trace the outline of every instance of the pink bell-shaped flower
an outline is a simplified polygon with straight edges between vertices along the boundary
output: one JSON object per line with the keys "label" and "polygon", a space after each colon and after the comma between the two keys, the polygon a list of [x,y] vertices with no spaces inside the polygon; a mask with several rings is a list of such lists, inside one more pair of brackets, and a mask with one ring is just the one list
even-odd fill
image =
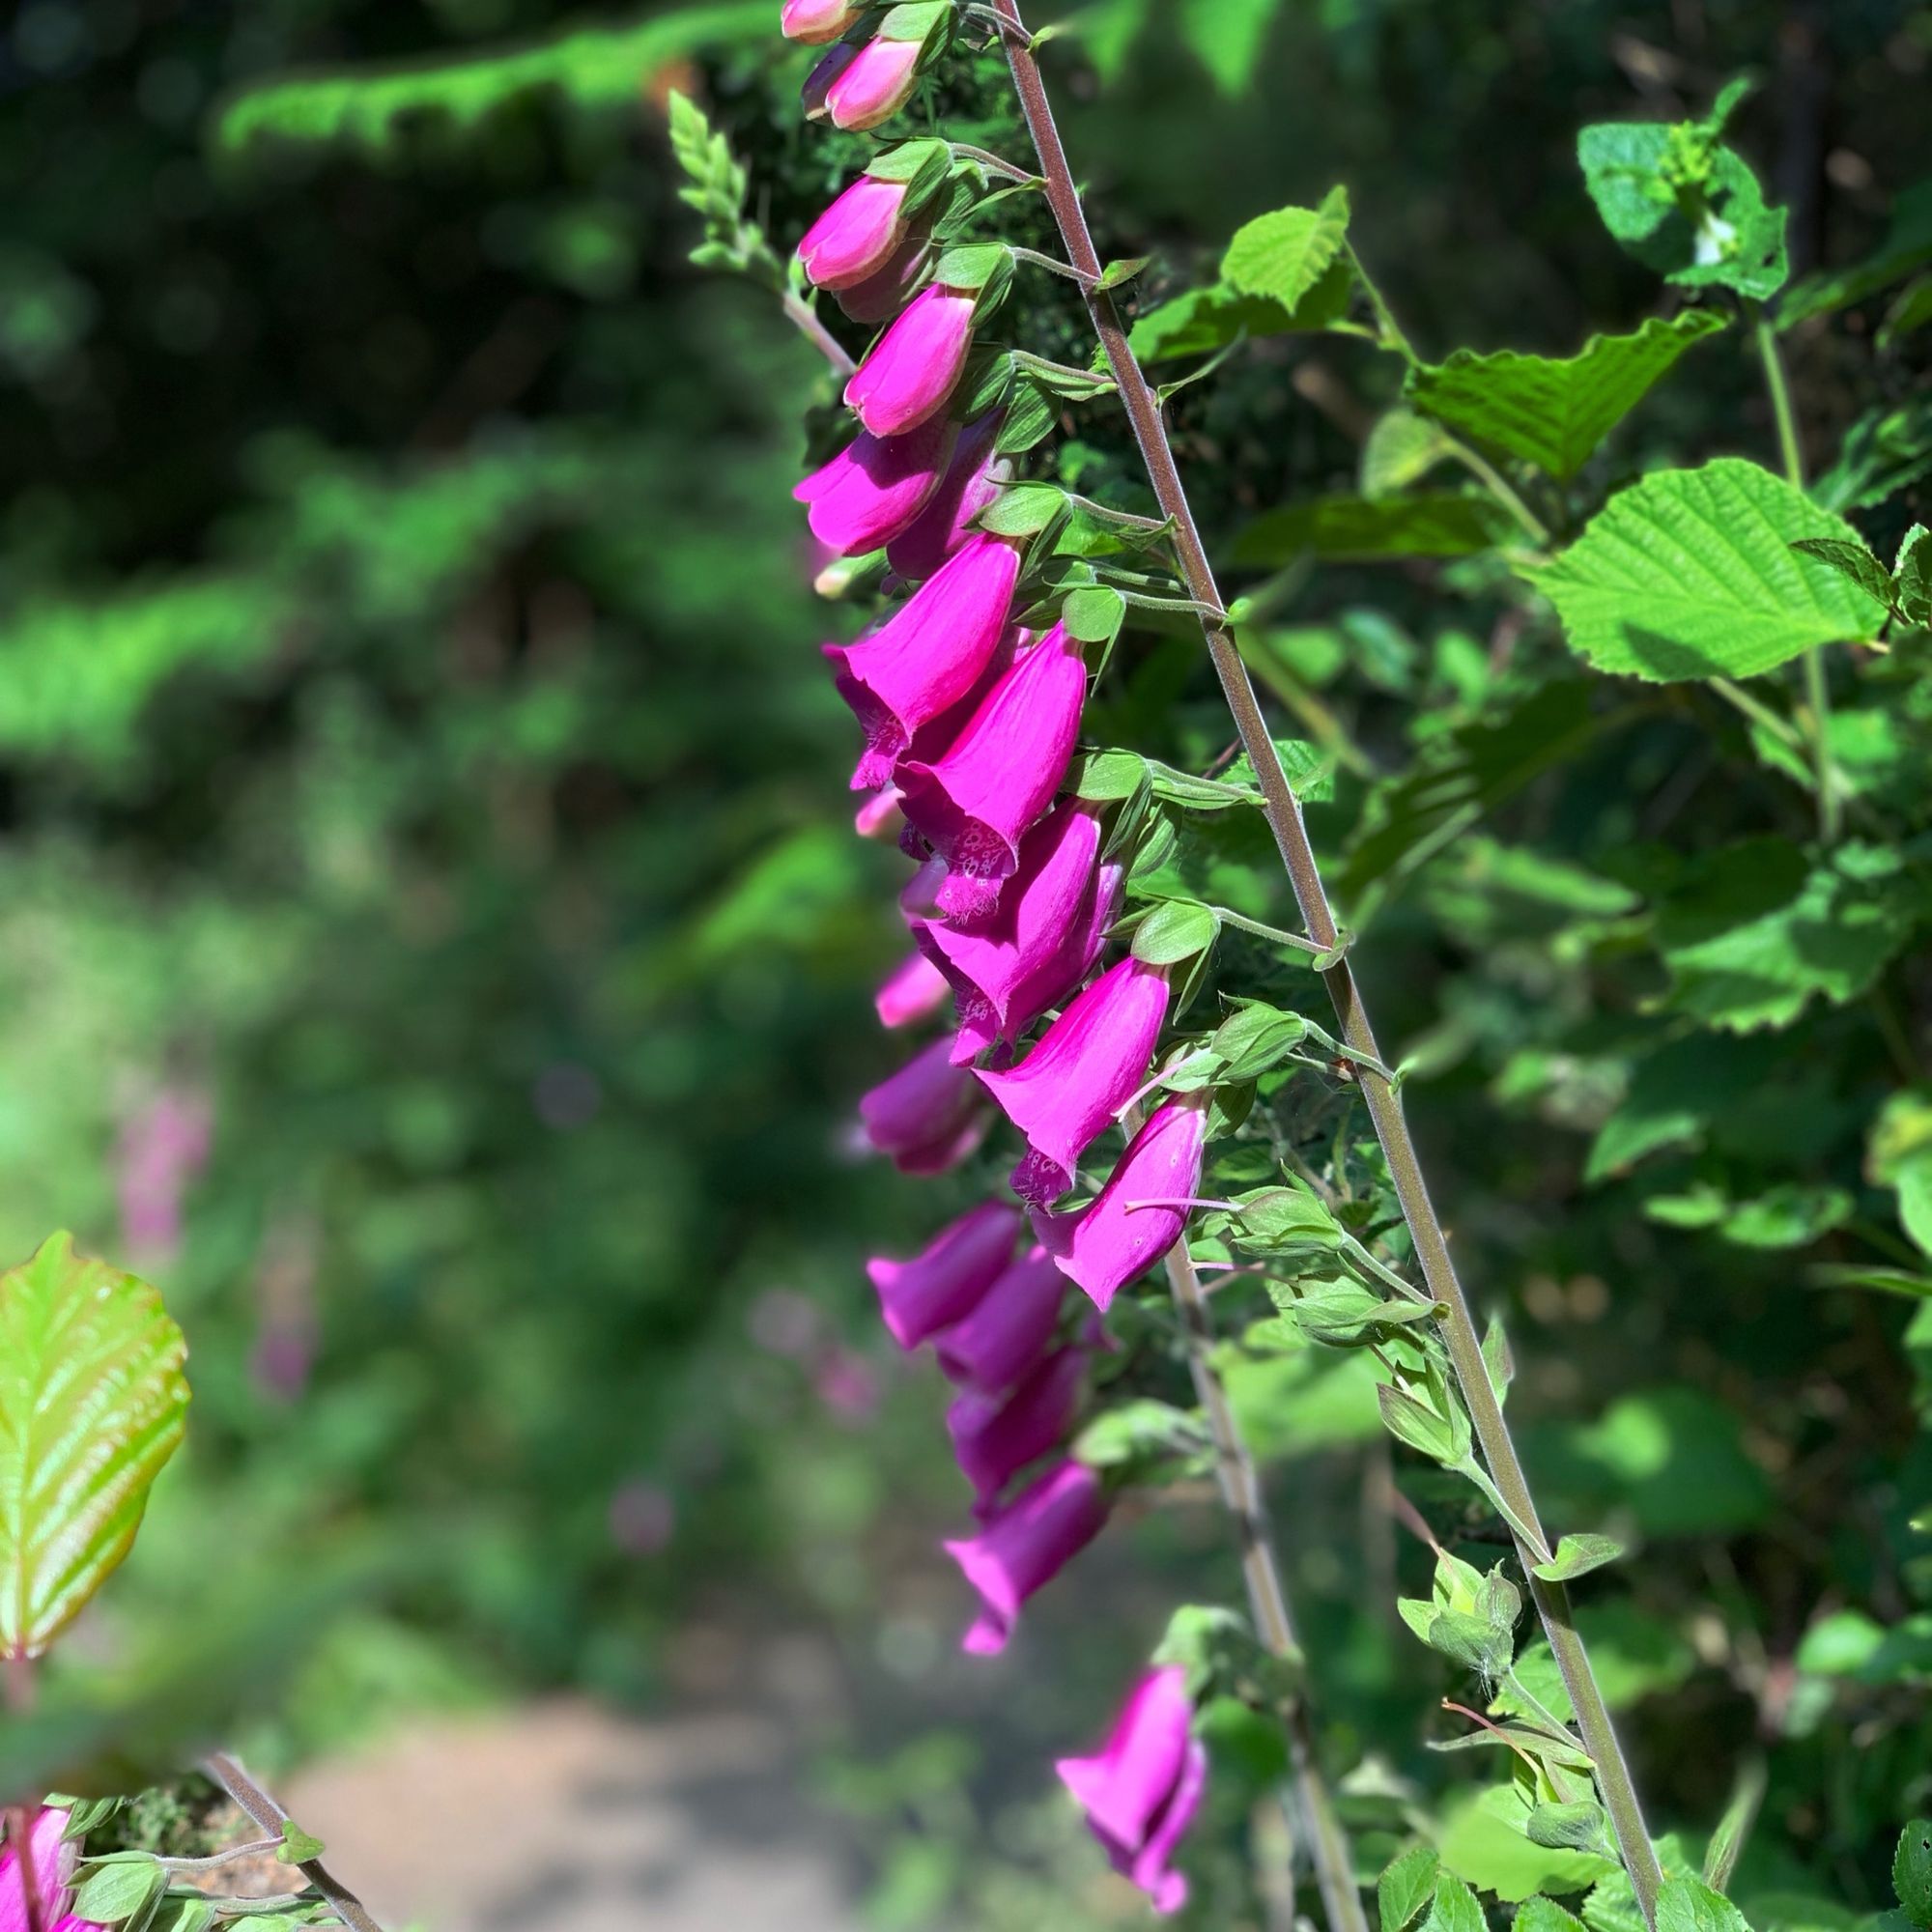
{"label": "pink bell-shaped flower", "polygon": [[1014,1172],[1012,1184],[1023,1199],[1044,1206],[1070,1187],[1079,1155],[1106,1128],[1139,1090],[1166,1016],[1170,990],[1161,968],[1129,957],[1117,964],[1068,1005],[1026,1059],[1011,1070],[974,1069],[977,1077],[1029,1142],[1029,1151]]}
{"label": "pink bell-shaped flower", "polygon": [[982,1610],[962,1640],[962,1648],[971,1655],[995,1655],[1005,1649],[1024,1602],[1054,1577],[1103,1528],[1109,1509],[1099,1475],[1084,1464],[1064,1459],[990,1518],[979,1536],[943,1544],[981,1598]]}
{"label": "pink bell-shaped flower", "polygon": [[1005,1271],[1021,1227],[1020,1213],[1004,1202],[987,1202],[968,1211],[942,1231],[916,1259],[904,1263],[877,1256],[867,1264],[867,1275],[880,1296],[883,1321],[899,1347],[909,1351],[936,1333],[965,1319]]}
{"label": "pink bell-shaped flower", "polygon": [[898,314],[922,284],[931,251],[931,240],[923,223],[915,222],[909,235],[873,273],[855,285],[835,292],[835,299],[849,321],[866,326],[879,326]]}
{"label": "pink bell-shaped flower", "polygon": [[1026,1378],[1043,1357],[1056,1331],[1066,1284],[1056,1262],[1036,1244],[1026,1254],[1007,1266],[962,1319],[933,1336],[937,1362],[948,1378],[990,1393],[1009,1389]]}
{"label": "pink bell-shaped flower", "polygon": [[969,537],[973,521],[998,497],[1010,471],[1010,464],[997,453],[996,441],[1007,415],[1003,408],[984,412],[960,432],[942,478],[917,518],[889,542],[889,562],[896,574],[917,582],[933,575]]}
{"label": "pink bell-shaped flower", "polygon": [[843,398],[867,429],[880,437],[901,436],[939,411],[951,396],[964,369],[973,343],[978,293],[935,284],[923,291],[876,341],[847,384]]}
{"label": "pink bell-shaped flower", "polygon": [[923,953],[916,952],[894,970],[876,991],[874,1004],[881,1025],[891,1031],[918,1023],[940,1010],[952,995],[952,986],[945,975]]}
{"label": "pink bell-shaped flower", "polygon": [[825,92],[825,111],[835,126],[847,132],[864,132],[882,125],[902,107],[915,90],[924,40],[895,40],[882,34],[860,47],[857,57],[835,77]]}
{"label": "pink bell-shaped flower", "polygon": [[993,657],[1006,631],[1021,559],[1013,545],[984,534],[973,540],[878,629],[849,646],[826,645],[823,652],[833,667],[839,691],[865,728],[867,745],[852,781],[854,789],[868,789],[891,781],[894,764],[908,751],[914,733],[968,696]]}
{"label": "pink bell-shaped flower", "polygon": [[1068,1347],[1040,1362],[1023,1381],[1006,1392],[964,1389],[949,1406],[947,1421],[957,1463],[976,1492],[976,1512],[983,1520],[995,1513],[999,1495],[1017,1473],[1065,1441],[1078,1408],[1085,1359],[1082,1350]]}
{"label": "pink bell-shaped flower", "polygon": [[937,1040],[861,1099],[860,1113],[866,1136],[874,1148],[890,1156],[900,1171],[914,1176],[944,1173],[966,1157],[982,1140],[986,1123],[970,1075],[952,1065],[948,1041]]}
{"label": "pink bell-shaped flower", "polygon": [[781,32],[785,38],[808,44],[819,44],[835,41],[847,31],[865,12],[868,0],[784,0],[781,13]]}
{"label": "pink bell-shaped flower", "polygon": [[904,181],[884,181],[868,174],[858,177],[814,221],[798,245],[797,256],[808,280],[820,289],[837,291],[862,283],[884,266],[904,240],[906,225],[905,205],[910,184]]}
{"label": "pink bell-shaped flower", "polygon": [[1154,1113],[1135,1137],[1094,1202],[1059,1215],[1035,1208],[1031,1216],[1037,1240],[1103,1313],[1119,1291],[1164,1257],[1184,1230],[1188,1209],[1179,1204],[1194,1200],[1198,1188],[1206,1138],[1207,1095],[1194,1094],[1172,1100]]}
{"label": "pink bell-shaped flower", "polygon": [[1149,1895],[1156,1912],[1164,1916],[1179,1910],[1189,1894],[1185,1878],[1171,1868],[1172,1856],[1197,1811],[1206,1783],[1208,1763],[1205,1747],[1192,1734],[1193,1710],[1183,1666],[1170,1664],[1145,1674],[1132,1691],[1107,1743],[1095,1756],[1061,1759],[1056,1772],[1086,1812],[1088,1823],[1117,1869]]}
{"label": "pink bell-shaped flower", "polygon": [[[70,1918],[71,1884],[79,1847],[62,1841],[71,1814],[67,1809],[44,1807],[34,1813],[27,1836],[27,1850],[40,1923],[53,1932],[62,1923],[83,1924]],[[0,1932],[27,1932],[31,1922],[23,1863],[11,1837],[0,1853]]]}
{"label": "pink bell-shaped flower", "polygon": [[1003,886],[1017,868],[1021,837],[1053,801],[1077,741],[1088,675],[1079,645],[1063,625],[1057,625],[1016,661],[943,753],[929,762],[906,759],[895,770],[906,820],[947,863],[950,874],[937,899],[942,915],[967,924],[987,920],[997,908]]}
{"label": "pink bell-shaped flower", "polygon": [[883,440],[864,431],[844,449],[797,484],[793,499],[809,505],[809,521],[813,535],[838,556],[859,556],[879,549],[917,519],[941,482],[958,427],[942,413],[902,436]]}

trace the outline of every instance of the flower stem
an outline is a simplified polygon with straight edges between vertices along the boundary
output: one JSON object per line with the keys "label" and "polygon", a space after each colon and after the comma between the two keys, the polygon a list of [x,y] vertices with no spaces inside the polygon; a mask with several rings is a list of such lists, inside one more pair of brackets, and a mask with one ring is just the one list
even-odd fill
{"label": "flower stem", "polygon": [[[213,1752],[203,1761],[204,1770],[261,1830],[280,1840],[287,1813],[273,1798],[250,1777],[237,1759],[226,1753]],[[382,1928],[359,1900],[327,1871],[319,1859],[301,1861],[298,1868],[351,1932],[382,1932]]]}
{"label": "flower stem", "polygon": [[[1202,617],[1205,642],[1264,799],[1264,810],[1309,936],[1324,949],[1338,949],[1341,937],[1294,793],[1273,745],[1236,640],[1165,429],[1159,400],[1134,355],[1110,291],[1092,286],[1083,293],[1162,510],[1175,524],[1175,545]],[[1550,1547],[1482,1354],[1481,1340],[1429,1193],[1400,1096],[1392,1084],[1370,1069],[1359,1083],[1429,1290],[1445,1307],[1443,1337],[1492,1478],[1515,1515]],[[1535,1577],[1533,1549],[1519,1539],[1520,1558],[1572,1705],[1645,1921],[1653,1925],[1662,1875],[1638,1797],[1563,1585]],[[1032,46],[1009,39],[1006,51],[1068,261],[1097,278],[1102,268]],[[1348,956],[1343,956],[1322,974],[1348,1044],[1369,1064],[1382,1059]],[[1017,0],[993,0],[1013,26],[1021,26]]]}

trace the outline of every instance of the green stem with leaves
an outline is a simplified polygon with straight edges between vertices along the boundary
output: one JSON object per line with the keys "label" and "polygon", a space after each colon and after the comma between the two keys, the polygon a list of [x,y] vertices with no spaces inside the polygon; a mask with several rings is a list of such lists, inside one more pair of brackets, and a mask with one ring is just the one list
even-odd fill
{"label": "green stem with leaves", "polygon": [[[1083,294],[1163,514],[1173,521],[1176,550],[1202,619],[1203,638],[1265,802],[1265,812],[1309,937],[1325,950],[1339,950],[1341,937],[1297,801],[1272,741],[1240,654],[1166,433],[1159,396],[1140,367],[1110,292],[1093,285]],[[1545,1549],[1550,1547],[1484,1358],[1479,1334],[1429,1192],[1400,1096],[1392,1082],[1365,1070],[1360,1087],[1432,1296],[1445,1304],[1442,1335],[1490,1475],[1517,1519]],[[1653,1925],[1662,1875],[1632,1775],[1572,1611],[1566,1588],[1536,1577],[1537,1547],[1518,1533],[1519,1554],[1645,1921]],[[1097,281],[1102,268],[1039,69],[1014,0],[994,0],[999,12],[1021,33],[1006,36],[1005,48],[1068,261]],[[1370,1064],[1382,1058],[1349,958],[1343,955],[1322,974],[1348,1045]]]}

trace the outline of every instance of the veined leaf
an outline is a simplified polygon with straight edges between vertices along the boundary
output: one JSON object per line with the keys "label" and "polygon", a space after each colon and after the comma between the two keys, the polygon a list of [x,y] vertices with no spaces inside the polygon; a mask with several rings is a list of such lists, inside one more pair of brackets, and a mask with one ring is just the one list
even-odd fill
{"label": "veined leaf", "polygon": [[1144,362],[1221,351],[1238,338],[1319,331],[1346,316],[1356,280],[1350,263],[1338,256],[1292,307],[1266,296],[1243,294],[1223,282],[1189,291],[1138,317],[1129,335],[1132,349]]}
{"label": "veined leaf", "polygon": [[1570,646],[1599,669],[1658,682],[1761,674],[1823,643],[1870,640],[1886,617],[1885,608],[1829,565],[1790,547],[1803,538],[1856,541],[1856,531],[1780,478],[1744,459],[1722,458],[1694,470],[1668,469],[1650,475],[1613,497],[1571,548],[1549,563],[1519,563],[1517,571],[1554,602]]}
{"label": "veined leaf", "polygon": [[188,1391],[183,1373],[185,1344],[156,1292],[136,1277],[75,1255],[69,1234],[51,1236],[30,1260],[0,1276],[0,1655],[34,1657],[76,1615],[127,1553],[138,1527],[152,1483],[182,1438]]}
{"label": "veined leaf", "polygon": [[1291,310],[1313,289],[1335,261],[1347,237],[1350,210],[1345,186],[1333,187],[1316,209],[1287,208],[1270,212],[1245,224],[1236,235],[1223,257],[1222,280],[1237,293],[1269,298]]}
{"label": "veined leaf", "polygon": [[1412,406],[1462,435],[1532,462],[1562,481],[1574,475],[1604,440],[1691,345],[1726,326],[1715,311],[1693,309],[1667,320],[1653,318],[1632,334],[1593,336],[1577,355],[1561,360],[1506,351],[1486,355],[1460,350],[1441,364],[1415,368],[1406,391]]}
{"label": "veined leaf", "polygon": [[1241,94],[1251,83],[1271,22],[1280,10],[1281,0],[1181,0],[1179,11],[1181,32],[1224,93],[1232,96]]}
{"label": "veined leaf", "polygon": [[1337,497],[1292,504],[1264,516],[1248,526],[1236,540],[1232,560],[1237,565],[1278,566],[1307,552],[1329,561],[1365,561],[1407,556],[1447,557],[1470,554],[1492,548],[1511,528],[1507,517],[1487,498],[1449,493],[1380,498]]}

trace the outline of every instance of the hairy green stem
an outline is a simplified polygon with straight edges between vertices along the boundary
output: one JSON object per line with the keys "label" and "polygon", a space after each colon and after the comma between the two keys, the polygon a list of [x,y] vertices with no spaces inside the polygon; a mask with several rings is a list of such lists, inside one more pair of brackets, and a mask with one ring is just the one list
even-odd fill
{"label": "hairy green stem", "polygon": [[[1338,949],[1341,937],[1297,801],[1274,746],[1238,650],[1165,429],[1160,401],[1136,359],[1110,292],[1094,286],[1084,296],[1163,513],[1174,520],[1176,548],[1202,616],[1206,645],[1265,801],[1265,811],[1309,937],[1325,949]],[[1515,1516],[1549,1548],[1519,1455],[1488,1373],[1478,1331],[1430,1196],[1400,1096],[1392,1083],[1371,1070],[1361,1076],[1362,1093],[1429,1290],[1446,1308],[1441,1331],[1490,1474]],[[1519,1554],[1646,1923],[1653,1924],[1662,1876],[1636,1789],[1563,1586],[1534,1576],[1534,1548],[1519,1536]],[[1069,262],[1097,278],[1102,268],[1032,46],[1008,39],[1007,55]],[[1345,955],[1322,974],[1347,1043],[1369,1063],[1382,1059],[1349,959]],[[1013,26],[1022,27],[1016,0],[993,0]]]}
{"label": "hairy green stem", "polygon": [[[1818,779],[1820,833],[1827,845],[1837,842],[1841,827],[1841,805],[1837,777],[1830,747],[1831,714],[1829,685],[1822,646],[1814,646],[1804,652],[1803,668]],[[1761,314],[1756,323],[1755,337],[1776,419],[1780,453],[1787,479],[1797,490],[1805,488],[1804,465],[1794,407],[1776,330]]]}
{"label": "hairy green stem", "polygon": [[[204,1770],[261,1830],[280,1840],[288,1814],[274,1799],[249,1776],[237,1758],[227,1753],[213,1752],[204,1761]],[[318,1859],[301,1861],[298,1867],[340,1920],[355,1932],[382,1932],[382,1928],[356,1896],[332,1876]]]}

